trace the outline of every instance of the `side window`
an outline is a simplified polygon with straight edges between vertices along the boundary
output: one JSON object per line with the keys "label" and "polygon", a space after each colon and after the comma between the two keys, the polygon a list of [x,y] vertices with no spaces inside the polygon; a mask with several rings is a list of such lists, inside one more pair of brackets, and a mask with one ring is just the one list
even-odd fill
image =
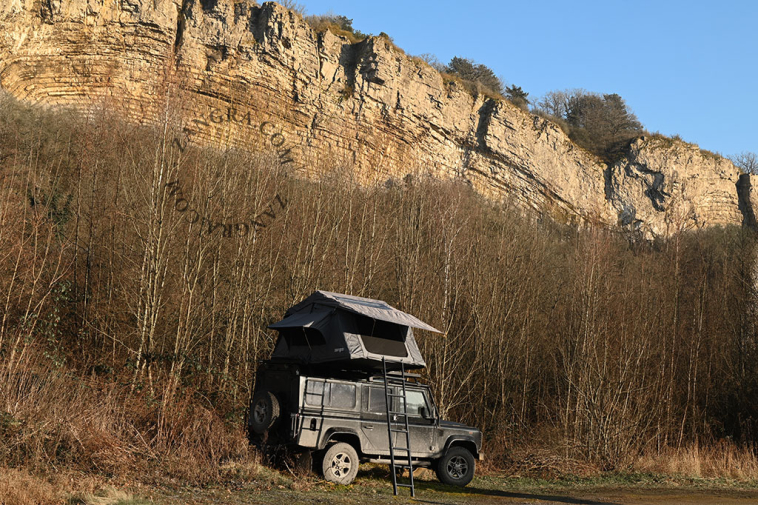
{"label": "side window", "polygon": [[324,399],[325,401],[324,389],[325,383],[321,381],[308,380],[306,386],[305,401],[307,405],[314,406],[320,406],[325,405]]}
{"label": "side window", "polygon": [[330,399],[328,405],[335,408],[353,409],[356,404],[356,386],[352,384],[331,383],[331,390]]}
{"label": "side window", "polygon": [[426,408],[429,412],[429,408],[426,402],[424,395],[422,391],[414,390],[410,390],[406,392],[407,402],[407,411],[410,416],[414,416],[421,417],[420,410],[422,408]]}
{"label": "side window", "polygon": [[356,405],[356,386],[351,384],[332,383],[315,380],[308,380],[306,385],[305,400],[306,405],[317,407],[328,407],[342,409],[353,409]]}
{"label": "side window", "polygon": [[369,388],[370,392],[369,399],[369,406],[368,411],[374,413],[386,413],[386,399],[385,392],[384,388],[371,387]]}

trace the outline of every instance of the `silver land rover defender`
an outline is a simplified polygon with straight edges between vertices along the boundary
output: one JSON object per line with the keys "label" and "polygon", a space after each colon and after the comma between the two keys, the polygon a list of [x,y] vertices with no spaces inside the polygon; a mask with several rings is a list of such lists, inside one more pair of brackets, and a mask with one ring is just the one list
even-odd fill
{"label": "silver land rover defender", "polygon": [[263,362],[258,369],[248,420],[248,430],[251,442],[263,448],[283,448],[312,455],[326,480],[347,485],[355,479],[360,462],[386,463],[403,468],[428,467],[433,469],[442,483],[465,486],[473,479],[477,459],[481,459],[482,434],[478,429],[440,419],[430,387],[419,382],[417,375],[405,371],[425,366],[410,328],[438,331],[419,320],[380,301],[333,293],[318,291],[288,310],[283,320],[270,326],[281,333],[271,359]]}

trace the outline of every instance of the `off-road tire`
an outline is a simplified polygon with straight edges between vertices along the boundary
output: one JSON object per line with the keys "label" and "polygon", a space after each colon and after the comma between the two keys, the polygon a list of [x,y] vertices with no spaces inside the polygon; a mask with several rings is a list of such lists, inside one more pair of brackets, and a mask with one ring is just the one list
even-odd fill
{"label": "off-road tire", "polygon": [[433,463],[438,479],[443,483],[463,487],[470,483],[473,478],[475,470],[475,459],[469,450],[463,447],[451,447],[442,458]]}
{"label": "off-road tire", "polygon": [[323,476],[327,481],[343,485],[348,485],[352,483],[358,473],[359,460],[357,452],[350,444],[340,442],[334,444],[329,447],[323,457],[321,468]]}
{"label": "off-road tire", "polygon": [[257,435],[263,435],[275,425],[279,419],[280,415],[280,405],[275,395],[271,391],[263,390],[256,393],[253,398],[250,408],[249,427],[251,432]]}

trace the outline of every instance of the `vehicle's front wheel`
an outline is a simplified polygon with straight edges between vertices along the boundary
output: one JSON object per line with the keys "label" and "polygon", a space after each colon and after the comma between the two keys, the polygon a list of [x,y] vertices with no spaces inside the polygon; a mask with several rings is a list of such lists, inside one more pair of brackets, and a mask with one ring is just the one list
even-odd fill
{"label": "vehicle's front wheel", "polygon": [[465,486],[470,483],[473,478],[475,470],[475,460],[470,451],[462,447],[452,447],[446,452],[444,456],[435,462],[434,467],[439,480],[443,483],[451,485],[461,486]]}
{"label": "vehicle's front wheel", "polygon": [[322,474],[327,481],[344,485],[348,485],[353,482],[358,472],[359,460],[356,450],[349,444],[341,442],[331,445],[323,457],[322,468]]}

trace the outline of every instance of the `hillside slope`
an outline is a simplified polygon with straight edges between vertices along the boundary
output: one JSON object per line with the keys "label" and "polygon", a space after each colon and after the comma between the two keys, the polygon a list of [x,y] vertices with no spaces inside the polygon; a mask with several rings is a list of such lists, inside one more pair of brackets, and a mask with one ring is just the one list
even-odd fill
{"label": "hillside slope", "polygon": [[191,128],[192,142],[249,149],[278,149],[281,161],[293,170],[313,177],[335,167],[354,169],[355,178],[366,184],[419,175],[465,179],[478,191],[494,199],[509,199],[565,222],[594,222],[627,226],[649,235],[666,235],[676,230],[715,225],[738,224],[753,217],[748,177],[738,192],[740,173],[728,160],[702,152],[694,145],[657,138],[642,138],[632,145],[629,158],[609,167],[571,142],[557,126],[505,102],[472,96],[461,84],[446,79],[428,65],[403,53],[385,37],[371,37],[355,44],[328,31],[318,34],[298,15],[272,2],[258,6],[250,0],[11,0],[0,7],[0,87],[21,100],[81,108],[116,107],[138,122],[181,121]]}

